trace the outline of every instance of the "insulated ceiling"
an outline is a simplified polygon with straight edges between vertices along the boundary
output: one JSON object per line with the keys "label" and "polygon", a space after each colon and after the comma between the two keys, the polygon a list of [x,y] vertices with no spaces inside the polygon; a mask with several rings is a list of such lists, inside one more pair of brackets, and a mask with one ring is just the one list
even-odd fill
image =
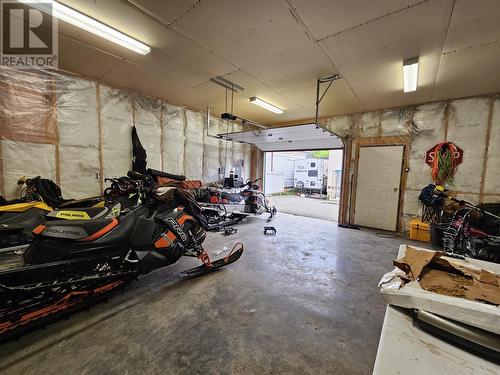
{"label": "insulated ceiling", "polygon": [[238,132],[217,134],[222,138],[231,141],[252,144],[264,151],[283,151],[306,150],[335,149],[343,148],[343,143],[336,135],[313,124],[304,124],[306,125],[293,126]]}
{"label": "insulated ceiling", "polygon": [[[230,0],[60,0],[65,4],[93,17],[151,46],[153,51],[145,56],[134,53],[73,26],[60,21],[60,67],[117,86],[164,98],[172,102],[200,109],[210,106],[215,113],[226,112],[225,90],[209,80],[218,74],[246,89],[234,97],[235,114],[266,124],[271,124],[314,117],[315,79],[338,73],[345,79],[334,82],[321,105],[320,116],[357,112],[459,97],[500,92],[500,75],[496,73],[500,60],[500,6],[498,0],[272,0],[235,1]],[[404,94],[402,90],[402,60],[420,55],[419,87],[416,92]],[[286,113],[278,115],[251,104],[248,99],[257,96],[284,109]]]}

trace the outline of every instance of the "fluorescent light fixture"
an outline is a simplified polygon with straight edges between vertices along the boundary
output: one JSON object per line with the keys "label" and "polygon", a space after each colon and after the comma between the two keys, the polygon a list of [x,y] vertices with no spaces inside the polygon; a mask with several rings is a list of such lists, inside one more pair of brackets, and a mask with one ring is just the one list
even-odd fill
{"label": "fluorescent light fixture", "polygon": [[134,39],[100,22],[77,11],[58,2],[50,0],[20,0],[20,2],[28,4],[44,12],[48,12],[48,10],[43,3],[52,3],[52,15],[57,18],[117,44],[140,54],[145,55],[151,51],[151,48],[145,44]]}
{"label": "fluorescent light fixture", "polygon": [[410,59],[403,61],[403,65],[404,93],[416,91],[417,87],[418,77],[418,57]]}
{"label": "fluorescent light fixture", "polygon": [[274,113],[280,114],[284,113],[284,111],[278,107],[275,106],[263,100],[256,97],[252,97],[251,99],[250,97],[250,102],[268,110]]}

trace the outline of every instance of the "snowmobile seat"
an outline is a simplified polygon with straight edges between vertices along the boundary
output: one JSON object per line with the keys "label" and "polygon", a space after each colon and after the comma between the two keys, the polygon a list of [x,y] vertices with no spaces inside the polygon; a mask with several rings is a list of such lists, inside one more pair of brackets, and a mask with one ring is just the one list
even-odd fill
{"label": "snowmobile seat", "polygon": [[242,199],[242,198],[241,194],[237,193],[233,193],[223,192],[221,194],[221,198],[224,199],[226,199],[232,202],[237,202],[239,203]]}
{"label": "snowmobile seat", "polygon": [[51,237],[82,241],[92,241],[98,239],[118,225],[118,220],[114,218],[112,219],[80,220],[57,220],[45,222],[34,229],[33,232],[45,237]]}
{"label": "snowmobile seat", "polygon": [[82,208],[62,209],[58,209],[51,212],[46,215],[46,217],[51,218],[57,219],[76,220],[84,220],[97,219],[105,217],[111,211],[111,207],[90,207],[88,208]]}
{"label": "snowmobile seat", "polygon": [[48,213],[46,217],[54,219],[79,220],[99,219],[104,217],[112,210],[108,207],[89,207],[87,208],[74,208],[58,209]]}

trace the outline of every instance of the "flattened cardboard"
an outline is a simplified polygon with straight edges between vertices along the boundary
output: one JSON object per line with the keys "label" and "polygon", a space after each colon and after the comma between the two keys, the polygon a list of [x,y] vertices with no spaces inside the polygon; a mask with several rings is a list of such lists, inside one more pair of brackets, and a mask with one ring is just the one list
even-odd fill
{"label": "flattened cardboard", "polygon": [[394,265],[404,271],[414,281],[418,281],[421,287],[428,291],[440,294],[468,299],[476,301],[488,303],[496,305],[500,305],[500,289],[499,284],[500,276],[488,270],[481,268],[478,274],[476,269],[468,267],[467,265],[458,261],[451,261],[441,258],[444,254],[436,251],[420,250],[411,246],[406,246],[405,257],[394,261]]}
{"label": "flattened cardboard", "polygon": [[[429,283],[435,284],[434,272],[427,275],[422,271],[419,280],[406,282],[400,289],[384,286],[395,284],[391,282],[382,284],[381,291],[384,301],[388,304],[410,309],[420,309],[492,332],[500,335],[500,307],[494,304],[481,302],[485,299],[491,299],[496,297],[495,291],[498,286],[490,284],[496,281],[500,272],[500,264],[491,263],[473,259],[459,260],[442,255],[438,256],[433,255],[433,262],[444,267],[452,266],[462,272],[466,276],[466,280],[472,280],[472,285],[468,285],[468,289],[462,291],[465,296],[456,296],[452,293],[461,294],[460,290],[452,289],[457,285],[450,279],[438,280],[440,287],[449,288],[455,291],[442,294],[425,290],[420,284],[423,280],[424,286],[429,287]],[[402,263],[409,267],[403,259],[407,250],[411,246],[401,245],[396,263]],[[416,249],[434,253],[435,251],[422,248]],[[478,283],[473,289],[474,283]],[[482,296],[485,291],[486,296]],[[471,291],[475,294],[470,295]]]}

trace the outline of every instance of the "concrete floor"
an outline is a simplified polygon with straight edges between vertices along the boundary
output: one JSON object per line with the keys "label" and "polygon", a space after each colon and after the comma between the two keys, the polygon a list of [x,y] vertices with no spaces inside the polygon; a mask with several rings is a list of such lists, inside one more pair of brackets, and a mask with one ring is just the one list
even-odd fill
{"label": "concrete floor", "polygon": [[393,268],[391,262],[397,253],[401,239],[381,239],[372,232],[342,229],[332,222],[279,213],[272,225],[277,228],[277,236],[263,236],[264,217],[254,217],[240,225],[237,235],[226,237],[221,234],[211,234],[205,244],[212,253],[239,240],[246,245],[246,251],[238,262],[218,272],[194,280],[170,281],[175,272],[192,266],[196,261],[187,257],[174,266],[144,276],[137,282],[105,303],[26,335],[19,340],[2,345],[0,352],[0,372],[4,374],[209,374],[291,374],[370,374],[374,363],[385,307],[376,285],[383,273]]}
{"label": "concrete floor", "polygon": [[294,195],[289,195],[285,196],[273,196],[268,198],[271,204],[275,206],[279,212],[319,219],[337,222],[338,220],[338,214],[339,208],[338,201],[331,201],[314,197],[302,197]]}

